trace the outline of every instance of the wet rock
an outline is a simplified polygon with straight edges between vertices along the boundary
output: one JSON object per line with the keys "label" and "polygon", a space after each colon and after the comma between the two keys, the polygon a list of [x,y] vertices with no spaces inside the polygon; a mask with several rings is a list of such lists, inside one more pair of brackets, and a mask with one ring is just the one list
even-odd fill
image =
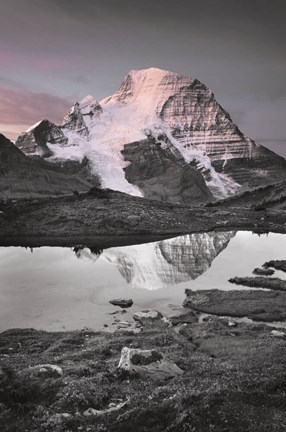
{"label": "wet rock", "polygon": [[286,333],[283,331],[276,330],[272,330],[271,332],[271,336],[275,337],[276,338],[284,338],[286,337]]}
{"label": "wet rock", "polygon": [[142,311],[134,313],[133,315],[133,319],[136,321],[141,323],[142,324],[146,324],[146,323],[160,320],[164,317],[163,316],[159,311],[153,310],[142,310]]}
{"label": "wet rock", "polygon": [[266,268],[267,268],[271,267],[277,269],[275,270],[280,270],[284,272],[286,272],[286,260],[272,260],[267,262],[262,266]]}
{"label": "wet rock", "polygon": [[258,288],[264,288],[274,290],[285,291],[286,289],[286,280],[282,280],[278,278],[253,277],[235,277],[230,279],[229,278],[229,282],[234,284]]}
{"label": "wet rock", "polygon": [[267,276],[272,276],[274,274],[274,270],[267,268],[255,268],[252,273],[256,275]]}
{"label": "wet rock", "polygon": [[108,302],[112,304],[113,305],[118,306],[125,309],[131,307],[133,304],[133,300],[131,299],[113,299]]}
{"label": "wet rock", "polygon": [[146,350],[136,349],[124,347],[121,352],[121,356],[118,367],[121,370],[126,372],[130,375],[132,375],[144,377],[148,377],[155,380],[168,380],[180,375],[184,372],[175,364],[168,361],[164,359],[162,354],[155,350]]}

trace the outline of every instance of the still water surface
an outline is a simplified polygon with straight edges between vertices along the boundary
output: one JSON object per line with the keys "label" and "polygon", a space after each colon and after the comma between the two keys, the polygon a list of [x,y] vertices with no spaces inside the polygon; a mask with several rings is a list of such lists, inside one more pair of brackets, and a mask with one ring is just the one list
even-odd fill
{"label": "still water surface", "polygon": [[[18,327],[51,330],[71,330],[84,328],[101,329],[106,322],[110,327],[116,308],[108,303],[110,299],[117,297],[132,298],[135,305],[120,319],[131,320],[133,312],[146,308],[154,308],[168,315],[176,313],[181,310],[185,288],[198,289],[209,289],[214,288],[226,290],[240,288],[229,283],[228,278],[235,276],[250,276],[254,268],[271,259],[286,259],[286,235],[272,234],[259,236],[248,232],[224,232],[187,235],[152,243],[120,247],[109,248],[102,251],[92,251],[88,248],[79,248],[43,247],[32,250],[20,247],[0,247],[0,330]],[[274,277],[285,278],[285,274],[276,270]]]}

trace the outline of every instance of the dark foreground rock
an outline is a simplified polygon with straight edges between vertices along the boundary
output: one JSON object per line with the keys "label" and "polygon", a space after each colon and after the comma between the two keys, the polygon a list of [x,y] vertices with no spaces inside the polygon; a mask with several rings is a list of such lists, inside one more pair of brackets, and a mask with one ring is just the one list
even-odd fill
{"label": "dark foreground rock", "polygon": [[271,268],[275,268],[276,270],[280,270],[284,272],[286,272],[286,260],[272,260],[267,262],[262,266],[266,268],[266,269]]}
{"label": "dark foreground rock", "polygon": [[[6,331],[0,334],[0,362],[6,378],[0,385],[0,430],[4,432],[77,432],[147,432],[239,432],[243,431],[260,432],[285,432],[286,382],[285,378],[286,356],[286,342],[284,338],[272,336],[270,328],[264,325],[249,325],[240,323],[233,329],[222,319],[213,316],[207,322],[182,324],[173,328],[147,327],[140,334],[117,332],[113,334],[87,331],[49,333],[30,329]],[[148,375],[125,376],[118,368],[123,347],[129,349],[155,351],[159,353],[172,364],[176,364],[183,372],[166,381],[155,381]],[[38,374],[33,372],[40,365],[56,365],[62,369],[63,375]],[[279,296],[285,293],[271,293]],[[17,350],[9,349],[17,346]]]}
{"label": "dark foreground rock", "polygon": [[253,274],[261,276],[272,276],[274,274],[274,270],[273,270],[269,268],[256,268],[253,270]]}
{"label": "dark foreground rock", "polygon": [[205,290],[203,291],[193,291],[186,289],[187,296],[184,302],[184,307],[189,307],[193,310],[205,313],[222,316],[243,317],[247,317],[257,321],[262,321],[269,322],[286,320],[286,293],[277,291],[248,290],[234,291]]}
{"label": "dark foreground rock", "polygon": [[118,306],[124,309],[126,308],[130,308],[133,304],[133,300],[131,299],[113,299],[108,302],[113,305]]}
{"label": "dark foreground rock", "polygon": [[279,278],[275,278],[255,277],[235,277],[230,279],[229,278],[229,282],[234,284],[239,285],[255,288],[261,288],[274,290],[285,291],[286,289],[286,280],[283,280]]}

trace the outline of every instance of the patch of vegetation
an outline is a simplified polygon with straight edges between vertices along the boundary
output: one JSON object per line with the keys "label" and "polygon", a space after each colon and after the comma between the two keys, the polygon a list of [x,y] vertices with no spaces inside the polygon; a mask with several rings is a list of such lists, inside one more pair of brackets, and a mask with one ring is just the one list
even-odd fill
{"label": "patch of vegetation", "polygon": [[[237,432],[242,430],[256,432],[285,431],[286,383],[284,371],[286,364],[286,346],[284,340],[271,338],[269,326],[238,324],[234,329],[229,327],[227,320],[213,317],[200,324],[196,322],[178,323],[173,329],[154,324],[146,327],[140,334],[117,332],[113,334],[87,331],[60,333],[38,332],[34,330],[12,330],[0,334],[0,359],[3,371],[0,395],[0,427],[2,432],[61,432],[66,431],[125,432],[184,432],[188,431],[199,432],[220,431]],[[155,349],[182,369],[184,374],[167,382],[155,382],[149,378],[130,377],[120,373],[117,367],[123,346],[145,349]],[[63,375],[42,373],[40,366],[45,364],[56,365],[62,369]],[[109,411],[109,407],[117,405],[125,401],[126,405],[117,411]]]}

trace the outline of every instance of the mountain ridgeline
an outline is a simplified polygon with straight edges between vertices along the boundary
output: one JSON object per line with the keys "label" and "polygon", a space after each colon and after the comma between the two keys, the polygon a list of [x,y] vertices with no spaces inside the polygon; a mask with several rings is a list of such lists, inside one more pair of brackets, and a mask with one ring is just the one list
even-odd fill
{"label": "mountain ridgeline", "polygon": [[164,201],[192,204],[199,204],[228,197],[244,190],[285,179],[286,160],[246,137],[233,122],[228,113],[219,105],[211,91],[200,81],[174,73],[154,68],[144,70],[130,71],[117,91],[111,96],[99,102],[91,96],[86,97],[80,102],[76,102],[64,119],[62,125],[58,126],[47,120],[40,121],[20,136],[15,145],[30,158],[44,159],[55,166],[60,165],[68,170],[70,174],[76,174],[89,183],[94,179],[99,180],[102,188],[108,188],[134,195]]}
{"label": "mountain ridgeline", "polygon": [[10,141],[0,133],[0,199],[7,198],[32,198],[44,196],[53,196],[65,194],[70,194],[74,191],[85,191],[89,190],[90,186],[87,182],[76,176],[67,174],[58,167],[41,160],[32,160],[24,154]]}

